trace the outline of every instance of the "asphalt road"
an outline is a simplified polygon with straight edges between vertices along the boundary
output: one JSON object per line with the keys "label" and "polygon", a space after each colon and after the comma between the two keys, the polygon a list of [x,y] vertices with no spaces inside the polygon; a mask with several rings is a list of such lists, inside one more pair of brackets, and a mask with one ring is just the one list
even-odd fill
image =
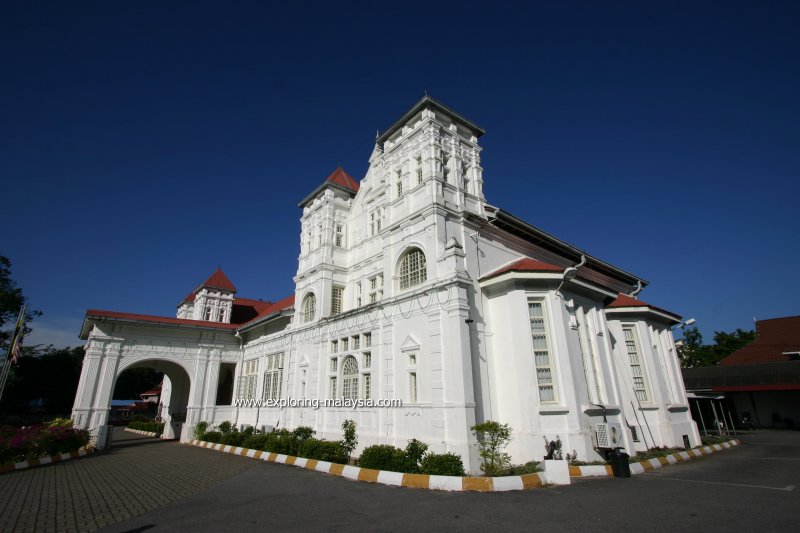
{"label": "asphalt road", "polygon": [[741,437],[743,446],[627,479],[587,479],[575,481],[571,486],[502,493],[453,493],[403,488],[356,482],[294,467],[263,462],[208,489],[107,528],[102,531],[240,531],[257,530],[290,531],[294,530],[327,531],[452,531],[470,529],[493,531],[537,530],[558,531],[687,531],[796,530],[800,512],[800,451],[800,432],[757,431]]}

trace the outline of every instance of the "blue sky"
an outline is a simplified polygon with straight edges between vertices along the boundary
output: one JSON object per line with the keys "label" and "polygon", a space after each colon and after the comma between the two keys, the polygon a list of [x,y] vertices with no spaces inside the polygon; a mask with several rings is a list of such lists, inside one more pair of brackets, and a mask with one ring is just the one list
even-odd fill
{"label": "blue sky", "polygon": [[7,217],[0,252],[13,260],[13,275],[34,308],[44,312],[27,343],[80,344],[77,334],[87,307],[172,316],[179,301],[220,264],[244,296],[275,300],[292,293],[298,251],[299,201],[340,164],[358,180],[364,175],[376,130],[385,129],[426,91],[484,128],[485,193],[489,202],[650,282],[641,299],[695,319],[709,342],[714,331],[752,327],[752,319],[800,314],[800,286],[792,274],[800,258],[798,210],[800,157],[800,4],[793,2],[460,2],[385,4],[371,2],[308,3],[226,2],[3,2],[0,6],[0,176]]}

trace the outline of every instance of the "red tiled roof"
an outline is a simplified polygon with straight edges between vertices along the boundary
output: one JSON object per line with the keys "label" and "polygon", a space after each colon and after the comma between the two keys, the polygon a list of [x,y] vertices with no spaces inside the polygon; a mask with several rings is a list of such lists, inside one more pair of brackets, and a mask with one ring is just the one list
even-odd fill
{"label": "red tiled roof", "polygon": [[216,288],[232,292],[237,292],[236,288],[230,280],[219,267],[200,287]]}
{"label": "red tiled roof", "polygon": [[235,298],[233,302],[233,307],[230,321],[232,323],[241,325],[253,319],[266,309],[272,305],[272,302],[245,298]]}
{"label": "red tiled roof", "polygon": [[481,280],[489,279],[500,275],[509,272],[562,272],[565,268],[548,263],[529,258],[523,258],[498,269],[482,277]]}
{"label": "red tiled roof", "polygon": [[611,308],[626,307],[647,307],[649,308],[654,307],[647,303],[630,296],[620,293],[614,301],[605,307]]}
{"label": "red tiled roof", "polygon": [[295,296],[291,295],[262,309],[258,315],[243,325],[247,325],[255,322],[262,318],[283,310],[293,308]]}
{"label": "red tiled roof", "polygon": [[605,307],[610,309],[619,308],[644,307],[656,311],[667,314],[679,320],[680,322],[680,316],[664,309],[657,307],[635,298],[621,293],[619,293],[616,299]]}
{"label": "red tiled roof", "polygon": [[168,317],[111,311],[91,309],[87,311],[87,318],[94,317],[98,317],[124,319],[145,322],[165,324],[207,327],[221,329],[236,329],[239,325],[207,321],[183,319]]}
{"label": "red tiled roof", "polygon": [[789,352],[800,352],[800,316],[787,317],[756,321],[756,340],[731,354],[719,362],[719,366],[731,366],[790,361],[793,357],[784,353]]}
{"label": "red tiled roof", "polygon": [[355,192],[359,191],[359,183],[354,180],[342,167],[338,167],[326,180],[326,182],[332,183],[351,190]]}
{"label": "red tiled roof", "polygon": [[196,295],[196,290],[198,289],[196,289],[192,291],[182,300],[180,305],[184,303],[191,303],[195,301]]}

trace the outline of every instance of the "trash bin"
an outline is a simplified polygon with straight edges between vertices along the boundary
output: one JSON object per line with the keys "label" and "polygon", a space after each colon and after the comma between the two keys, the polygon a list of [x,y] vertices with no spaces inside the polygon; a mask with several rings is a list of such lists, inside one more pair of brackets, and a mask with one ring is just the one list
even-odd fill
{"label": "trash bin", "polygon": [[623,477],[627,478],[631,477],[631,474],[629,462],[629,456],[627,453],[621,452],[621,448],[615,448],[611,453],[609,457],[613,473],[615,477]]}

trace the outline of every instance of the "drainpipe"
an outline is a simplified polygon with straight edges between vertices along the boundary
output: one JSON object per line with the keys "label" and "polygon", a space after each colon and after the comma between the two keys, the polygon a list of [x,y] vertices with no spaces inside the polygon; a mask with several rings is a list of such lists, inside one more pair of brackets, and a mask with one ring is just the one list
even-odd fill
{"label": "drainpipe", "polygon": [[581,258],[579,263],[573,266],[565,268],[565,269],[562,273],[562,278],[563,278],[561,282],[556,290],[556,296],[559,297],[559,295],[563,301],[563,296],[560,296],[560,290],[566,281],[569,281],[573,279],[577,276],[578,270],[581,267],[585,265],[587,261],[586,256],[582,254]]}

